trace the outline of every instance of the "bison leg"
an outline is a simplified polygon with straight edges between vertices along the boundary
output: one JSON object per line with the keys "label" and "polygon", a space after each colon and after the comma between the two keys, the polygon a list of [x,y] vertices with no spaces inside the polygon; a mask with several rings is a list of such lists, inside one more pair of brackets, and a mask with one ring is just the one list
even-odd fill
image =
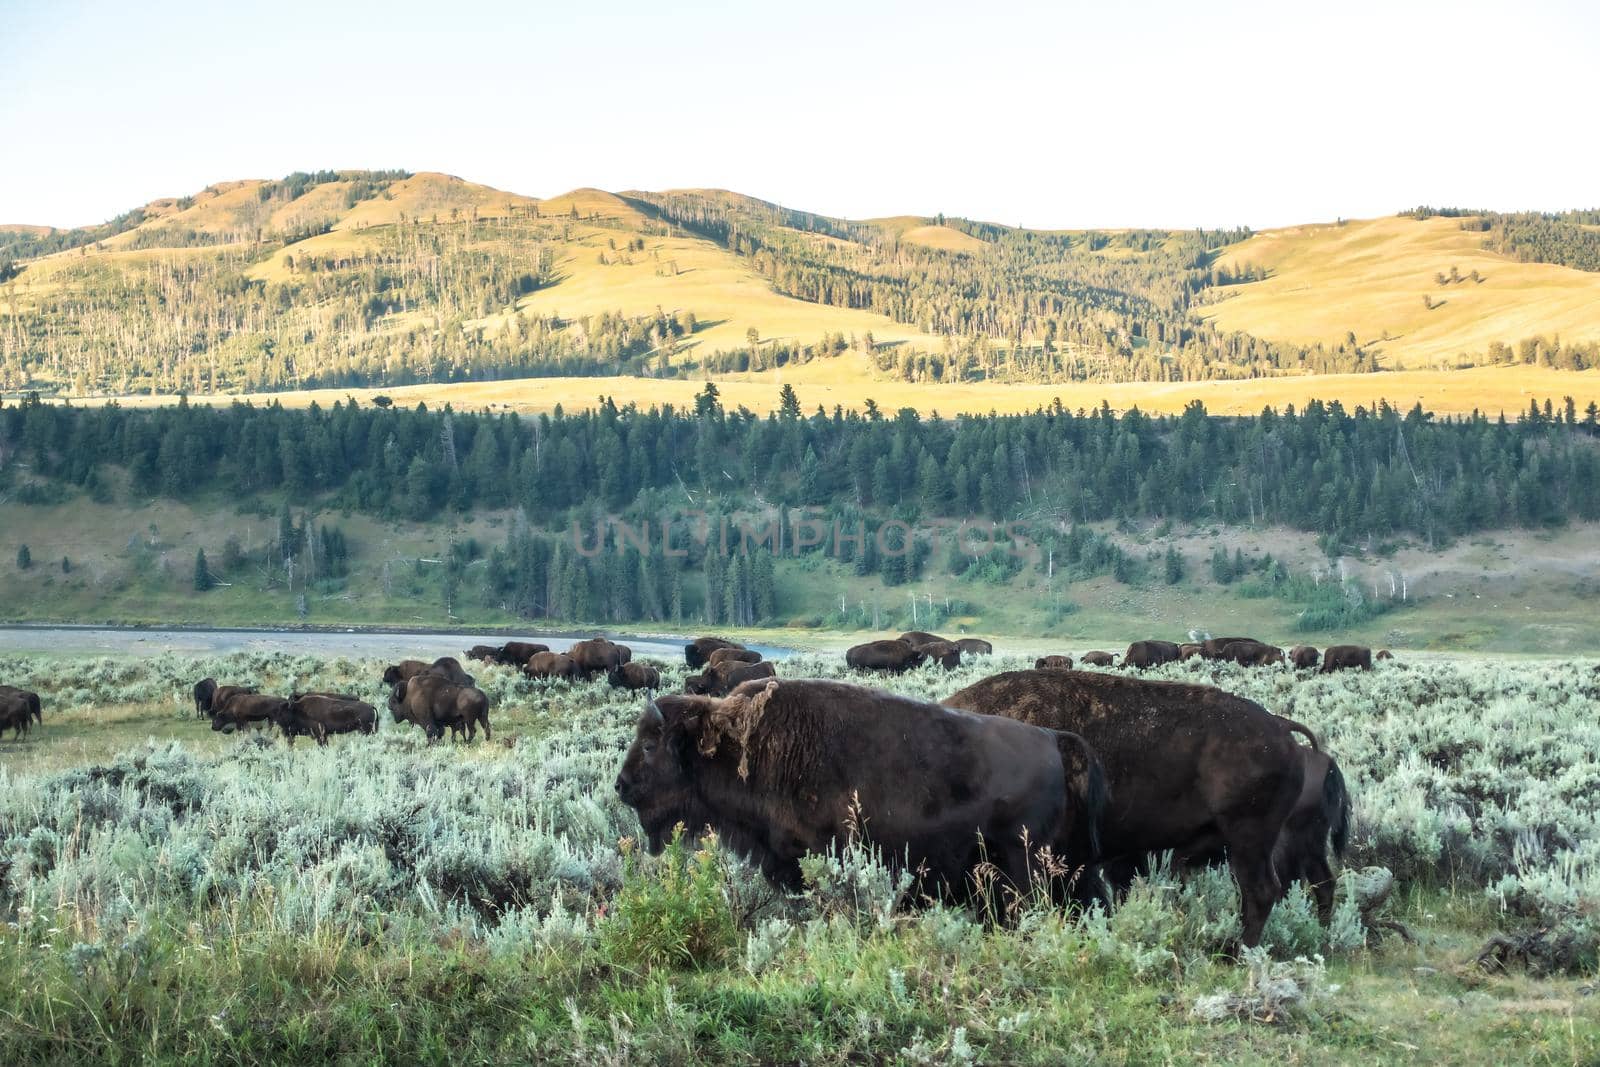
{"label": "bison leg", "polygon": [[481,717],[481,721],[483,725],[485,737],[485,742],[492,741],[492,735],[490,723],[486,711]]}
{"label": "bison leg", "polygon": [[1272,857],[1276,833],[1267,831],[1259,820],[1225,820],[1220,827],[1227,844],[1230,868],[1240,888],[1241,902],[1241,944],[1252,949],[1260,944],[1265,924],[1275,903],[1282,893],[1282,885],[1275,872]]}

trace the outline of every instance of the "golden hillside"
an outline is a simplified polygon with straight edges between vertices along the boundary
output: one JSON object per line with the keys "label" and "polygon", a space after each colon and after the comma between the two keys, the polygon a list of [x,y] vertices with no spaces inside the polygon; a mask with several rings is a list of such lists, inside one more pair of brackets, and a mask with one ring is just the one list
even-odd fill
{"label": "golden hillside", "polygon": [[[1459,356],[1480,357],[1495,340],[1508,345],[1541,334],[1571,342],[1600,338],[1600,274],[1541,263],[1521,263],[1483,249],[1484,233],[1462,230],[1461,219],[1390,217],[1265,231],[1227,249],[1217,265],[1234,271],[1251,265],[1269,271],[1267,279],[1214,290],[1214,302],[1199,313],[1222,328],[1290,342],[1336,344],[1353,331],[1361,344],[1375,347],[1387,367],[1454,366]],[[1437,276],[1455,268],[1464,280],[1440,286]]]}

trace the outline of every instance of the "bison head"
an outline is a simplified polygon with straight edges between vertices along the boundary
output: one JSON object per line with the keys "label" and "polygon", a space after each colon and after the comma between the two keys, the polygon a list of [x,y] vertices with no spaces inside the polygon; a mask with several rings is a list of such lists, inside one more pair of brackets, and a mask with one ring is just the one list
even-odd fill
{"label": "bison head", "polygon": [[710,822],[709,814],[694,790],[690,760],[702,721],[704,701],[668,695],[659,702],[649,696],[636,726],[636,733],[614,785],[620,799],[639,815],[649,853],[659,855],[680,821],[692,832]]}
{"label": "bison head", "polygon": [[388,706],[395,722],[401,722],[406,720],[404,703],[407,687],[407,683],[403,681],[397,681],[392,684],[392,688],[388,700]]}
{"label": "bison head", "polygon": [[382,676],[382,680],[385,684],[392,685],[402,681],[400,669],[398,665],[390,665],[385,670]]}

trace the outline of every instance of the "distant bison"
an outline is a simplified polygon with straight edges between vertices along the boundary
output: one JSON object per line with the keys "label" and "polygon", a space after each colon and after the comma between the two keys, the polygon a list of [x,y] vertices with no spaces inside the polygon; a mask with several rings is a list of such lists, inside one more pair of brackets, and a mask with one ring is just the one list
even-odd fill
{"label": "distant bison", "polygon": [[38,693],[31,690],[5,685],[0,685],[0,697],[12,696],[21,698],[27,709],[30,716],[35,723],[42,725],[42,704]]}
{"label": "distant bison", "polygon": [[475,679],[465,672],[458,660],[453,657],[442,657],[430,663],[417,660],[403,660],[386,668],[382,676],[382,681],[389,686],[424,674],[428,674],[443,678],[455,685],[470,687],[475,685]]}
{"label": "distant bison", "polygon": [[1257,641],[1234,641],[1226,646],[1221,658],[1234,662],[1242,666],[1262,666],[1284,663],[1283,649]]}
{"label": "distant bison", "polygon": [[497,664],[502,662],[503,646],[475,645],[466,651],[465,655],[467,659],[490,664]]}
{"label": "distant bison", "polygon": [[628,646],[616,643],[602,637],[575,642],[567,652],[572,659],[580,675],[586,679],[591,679],[631,660],[632,653]]}
{"label": "distant bison", "polygon": [[656,667],[640,663],[631,662],[612,668],[608,674],[608,682],[612,687],[631,690],[656,689],[661,688],[661,675]]}
{"label": "distant bison", "polygon": [[544,644],[532,642],[518,642],[514,641],[505,643],[498,651],[498,663],[509,666],[522,667],[536,654],[550,651],[549,646]]}
{"label": "distant bison", "polygon": [[217,688],[217,684],[214,678],[207,677],[194,684],[193,691],[193,697],[197,718],[209,714],[212,702]]}
{"label": "distant bison", "polygon": [[1103,790],[1079,793],[1069,784],[1064,750],[1093,786],[1101,785],[1100,771],[1080,739],[1001,719],[966,714],[892,694],[833,681],[799,680],[744,684],[724,700],[672,695],[647,703],[615,784],[619,797],[639,814],[648,850],[658,854],[680,822],[692,832],[709,827],[778,886],[800,888],[802,856],[832,852],[859,835],[869,841],[892,867],[916,872],[923,895],[971,900],[979,871],[987,865],[1005,886],[1026,888],[1034,872],[1032,849],[1048,846],[1069,866],[1090,866]]}
{"label": "distant bison", "polygon": [[319,746],[326,746],[328,735],[354,732],[371,733],[376,730],[376,712],[372,705],[345,694],[317,693],[295,694],[275,711],[275,720],[290,745],[298,734],[312,737]]}
{"label": "distant bison", "polygon": [[1202,648],[1201,644],[1197,643],[1181,643],[1179,646],[1179,660],[1186,661],[1201,654]]}
{"label": "distant bison", "polygon": [[964,655],[969,657],[979,655],[993,655],[993,647],[991,643],[985,640],[973,638],[958,639],[955,643]]}
{"label": "distant bison", "polygon": [[947,670],[952,670],[958,667],[961,661],[961,650],[955,643],[947,641],[932,641],[915,646],[916,650],[922,654],[926,660],[931,660]]}
{"label": "distant bison", "polygon": [[1312,735],[1305,727],[1266,712],[1260,705],[1209,686],[1150,681],[1100,672],[1040,670],[1008,672],[987,678],[943,700],[947,706],[1081,734],[1104,764],[1110,795],[1101,843],[1114,882],[1123,887],[1149,854],[1172,850],[1179,862],[1224,846],[1242,897],[1242,941],[1247,948],[1259,944],[1263,927],[1283,886],[1274,872],[1272,851],[1301,794],[1305,771],[1293,734]]}
{"label": "distant bison", "polygon": [[946,639],[938,635],[923,631],[908,631],[900,635],[898,639],[914,647],[937,642],[945,642]]}
{"label": "distant bison", "polygon": [[280,697],[245,691],[236,691],[214,701],[211,727],[213,731],[239,730],[250,724],[277,723],[284,714],[287,701]]}
{"label": "distant bison", "polygon": [[1114,666],[1115,654],[1104,651],[1095,650],[1084,653],[1081,658],[1082,664],[1100,667],[1109,667]]}
{"label": "distant bison", "polygon": [[1215,660],[1228,659],[1226,650],[1229,645],[1239,642],[1248,642],[1256,644],[1263,644],[1253,637],[1223,637],[1221,638],[1210,638],[1200,643],[1199,653],[1203,658]]}
{"label": "distant bison", "polygon": [[854,646],[847,650],[845,659],[848,667],[855,670],[867,670],[891,673],[899,673],[918,667],[925,658],[921,652],[903,640],[891,639],[874,641]]}
{"label": "distant bison", "polygon": [[1347,669],[1372,670],[1372,654],[1370,648],[1364,646],[1348,645],[1335,645],[1327,648],[1323,654],[1321,672],[1326,673]]}
{"label": "distant bison", "polygon": [[1070,655],[1053,654],[1037,658],[1034,665],[1034,669],[1048,669],[1071,670],[1074,666],[1074,661]]}
{"label": "distant bison", "polygon": [[447,726],[454,737],[464,734],[469,741],[475,738],[477,725],[483,725],[486,740],[492,739],[486,694],[474,687],[459,686],[438,675],[420,674],[408,680],[395,683],[387,703],[395,722],[409,721],[423,728],[430,742],[441,738]]}
{"label": "distant bison", "polygon": [[712,653],[721,649],[733,649],[742,650],[744,646],[736,642],[714,636],[704,636],[694,640],[685,646],[685,661],[687,666],[693,668],[702,668],[707,664]]}
{"label": "distant bison", "polygon": [[1132,643],[1123,656],[1124,665],[1141,670],[1179,660],[1179,646],[1174,642],[1158,640],[1145,640]]}
{"label": "distant bison", "polygon": [[8,730],[14,731],[16,739],[21,740],[28,733],[33,721],[33,708],[24,690],[11,689],[7,692],[0,692],[0,738]]}
{"label": "distant bison", "polygon": [[761,662],[752,664],[730,661],[718,666],[708,665],[699,675],[686,678],[685,691],[692,695],[724,696],[744,682],[773,678],[777,675],[774,666],[769,662]]}
{"label": "distant bison", "polygon": [[539,652],[530,657],[523,667],[524,674],[529,678],[538,679],[552,678],[566,680],[577,680],[580,676],[576,663],[565,653]]}
{"label": "distant bison", "polygon": [[1302,671],[1309,667],[1315,667],[1318,661],[1322,659],[1322,654],[1309,645],[1295,645],[1289,652],[1289,662],[1293,664],[1295,670]]}
{"label": "distant bison", "polygon": [[1375,658],[1378,661],[1383,661],[1392,660],[1395,658],[1392,652],[1387,649],[1383,649],[1376,653]]}
{"label": "distant bison", "polygon": [[726,648],[713,651],[705,663],[711,666],[718,666],[730,662],[753,663],[762,661],[763,657],[759,651],[737,648]]}

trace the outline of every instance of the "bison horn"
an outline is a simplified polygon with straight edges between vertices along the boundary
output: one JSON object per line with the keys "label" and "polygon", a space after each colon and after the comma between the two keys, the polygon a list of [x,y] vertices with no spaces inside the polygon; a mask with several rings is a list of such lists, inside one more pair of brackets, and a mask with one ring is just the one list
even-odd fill
{"label": "bison horn", "polygon": [[658,728],[664,726],[664,718],[659,707],[653,698],[653,690],[646,690],[646,702],[644,714],[647,722],[651,725]]}

